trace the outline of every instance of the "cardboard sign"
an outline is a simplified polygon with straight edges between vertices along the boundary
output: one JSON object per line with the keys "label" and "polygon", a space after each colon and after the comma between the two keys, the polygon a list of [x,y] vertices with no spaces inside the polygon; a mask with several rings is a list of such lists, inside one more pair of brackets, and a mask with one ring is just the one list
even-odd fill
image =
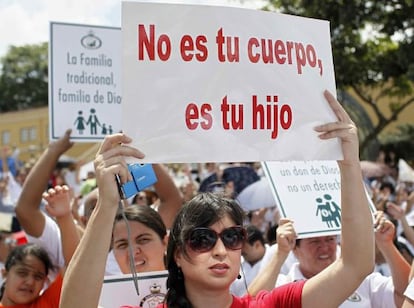
{"label": "cardboard sign", "polygon": [[107,134],[111,134],[121,130],[121,32],[119,28],[102,27],[85,25],[60,23],[52,22],[50,26],[49,67],[49,111],[50,115],[49,132],[50,140],[54,140],[64,135],[65,129],[72,128],[71,139],[77,142],[84,142],[101,141]]}
{"label": "cardboard sign", "polygon": [[321,141],[313,129],[316,125],[337,120],[323,96],[325,88],[336,94],[330,39],[329,22],[262,11],[227,7],[130,2],[122,2],[122,12],[123,102],[122,107],[123,131],[133,138],[135,146],[146,154],[145,162],[260,161],[281,160],[340,159],[342,154],[337,140]]}
{"label": "cardboard sign", "polygon": [[[340,171],[336,161],[291,161],[289,162],[264,162],[263,167],[270,184],[277,205],[282,216],[293,220],[299,238],[340,234],[341,230],[341,184]],[[371,212],[376,212],[375,208],[367,193],[367,198],[370,204]]]}
{"label": "cardboard sign", "polygon": [[167,291],[166,286],[166,280],[168,275],[168,271],[154,271],[156,272],[138,273],[139,296],[136,292],[132,275],[130,274],[125,275],[107,276],[105,277],[100,299],[99,306],[103,308],[136,308],[140,307],[145,308],[155,307],[163,301]]}

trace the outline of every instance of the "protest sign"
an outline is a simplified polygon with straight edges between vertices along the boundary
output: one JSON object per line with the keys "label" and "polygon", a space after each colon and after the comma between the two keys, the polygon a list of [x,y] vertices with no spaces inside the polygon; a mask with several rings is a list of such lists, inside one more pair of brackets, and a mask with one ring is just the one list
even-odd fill
{"label": "protest sign", "polygon": [[325,88],[336,94],[330,39],[329,23],[326,21],[248,9],[212,6],[127,2],[122,2],[123,82],[122,126],[124,131],[134,139],[133,144],[146,154],[145,162],[161,162],[253,161],[280,160],[338,159],[342,156],[338,140],[320,141],[313,128],[319,124],[337,120],[323,96]]}
{"label": "protest sign", "polygon": [[154,272],[138,273],[139,296],[137,293],[134,284],[133,278],[131,274],[108,276],[105,277],[100,299],[99,306],[103,308],[136,308],[140,307],[144,308],[155,307],[164,300],[166,293],[166,280],[168,275],[168,271],[158,271]]}
{"label": "protest sign", "polygon": [[100,141],[108,134],[120,131],[121,127],[121,43],[121,32],[119,28],[101,27],[96,26],[51,22],[50,27],[49,68],[49,132],[50,140],[55,140],[62,136],[68,127],[72,129],[71,139],[80,142]]}
{"label": "protest sign", "polygon": [[[282,217],[286,217],[294,221],[295,229],[299,238],[339,234],[341,230],[341,186],[340,171],[336,161],[300,161],[272,162],[268,161],[263,163],[263,167],[270,184],[273,194]],[[375,212],[375,208],[367,193],[367,197],[372,212]]]}

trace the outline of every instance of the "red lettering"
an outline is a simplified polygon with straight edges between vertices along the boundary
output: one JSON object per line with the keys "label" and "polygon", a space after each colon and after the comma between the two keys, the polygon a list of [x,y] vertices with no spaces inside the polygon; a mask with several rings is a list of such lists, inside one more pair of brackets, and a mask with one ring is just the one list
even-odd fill
{"label": "red lettering", "polygon": [[154,48],[155,44],[154,39],[155,41],[155,36],[154,25],[149,25],[150,29],[149,38],[148,36],[145,29],[144,25],[140,24],[138,27],[138,60],[144,60],[144,47],[147,52],[149,58],[152,62],[155,58],[155,50]]}
{"label": "red lettering", "polygon": [[199,35],[201,36],[197,36],[196,41],[196,49],[201,53],[197,53],[196,55],[196,59],[201,62],[203,62],[207,60],[208,54],[208,50],[206,45],[207,41],[207,39],[205,36]]}
{"label": "red lettering", "polygon": [[[262,50],[262,59],[264,63],[273,63],[273,55],[272,40],[268,39],[266,45],[266,40],[264,39],[261,40]],[[267,44],[267,49],[266,47]]]}
{"label": "red lettering", "polygon": [[253,123],[252,125],[253,129],[259,129],[257,128],[263,129],[265,120],[264,121],[265,113],[264,107],[262,104],[258,104],[256,95],[254,95],[252,96],[253,104],[252,111],[253,119]]}
{"label": "red lettering", "polygon": [[193,57],[194,45],[192,38],[190,35],[184,35],[181,40],[180,44],[180,48],[181,56],[184,61],[191,61]]}
{"label": "red lettering", "polygon": [[257,53],[253,54],[253,47],[256,47],[256,49],[259,45],[259,43],[257,39],[255,38],[250,38],[248,42],[248,55],[249,59],[252,63],[256,63],[260,60],[260,56]]}
{"label": "red lettering", "polygon": [[217,47],[218,59],[220,62],[224,62],[225,61],[225,57],[224,53],[223,48],[224,41],[223,32],[222,28],[220,28],[217,33],[216,40]]}
{"label": "red lettering", "polygon": [[316,52],[313,47],[312,45],[307,45],[306,50],[306,55],[308,62],[311,67],[315,67],[317,63],[317,59]]}
{"label": "red lettering", "polygon": [[287,51],[288,55],[288,63],[291,64],[292,64],[292,50],[294,47],[294,43],[292,42],[286,42]]}
{"label": "red lettering", "polygon": [[292,111],[290,107],[290,106],[285,104],[285,105],[282,106],[280,110],[280,123],[282,128],[286,130],[287,129],[291,127],[293,115],[292,117]]}
{"label": "red lettering", "polygon": [[163,33],[155,43],[155,25],[149,25],[149,37],[147,33],[144,25],[140,24],[138,27],[138,60],[144,60],[144,51],[146,51],[148,56],[149,60],[154,61],[155,59],[155,44],[157,45],[157,54],[159,58],[163,61],[168,60],[171,54],[171,44],[170,40],[168,36]]}
{"label": "red lettering", "polygon": [[212,128],[213,119],[210,113],[212,109],[211,105],[206,103],[201,105],[200,111],[195,103],[189,103],[186,108],[185,117],[186,125],[188,129],[193,130],[197,129],[200,123],[201,128],[205,130]]}
{"label": "red lettering", "polygon": [[162,61],[166,61],[169,59],[171,52],[171,43],[168,36],[164,34],[162,35],[161,35],[157,43],[157,49],[159,57]]}
{"label": "red lettering", "polygon": [[191,130],[195,130],[198,126],[198,121],[194,121],[197,120],[198,120],[199,116],[197,104],[191,103],[186,107],[185,118],[187,128]]}
{"label": "red lettering", "polygon": [[284,64],[286,61],[286,56],[285,58],[286,52],[285,46],[284,44],[281,40],[277,40],[275,43],[274,49],[275,51],[275,57],[278,64]]}
{"label": "red lettering", "polygon": [[298,74],[302,74],[302,66],[303,68],[306,64],[306,56],[304,48],[302,44],[300,43],[295,43],[295,51],[296,55],[297,67]]}
{"label": "red lettering", "polygon": [[180,45],[180,50],[182,59],[187,62],[193,60],[194,54],[198,62],[203,62],[207,59],[208,55],[208,50],[206,45],[207,39],[206,37],[201,35],[196,37],[194,45],[193,38],[189,35],[184,35],[181,40]]}
{"label": "red lettering", "polygon": [[210,129],[212,126],[213,120],[211,115],[210,112],[212,109],[211,105],[209,104],[202,104],[200,112],[201,112],[201,118],[202,118],[206,121],[201,122],[201,124],[200,124],[203,129],[206,130]]}

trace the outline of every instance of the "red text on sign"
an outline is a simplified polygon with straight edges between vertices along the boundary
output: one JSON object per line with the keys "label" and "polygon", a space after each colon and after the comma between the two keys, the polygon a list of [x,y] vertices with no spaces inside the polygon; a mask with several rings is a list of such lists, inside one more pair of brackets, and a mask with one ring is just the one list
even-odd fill
{"label": "red text on sign", "polygon": [[221,62],[239,62],[239,37],[224,36],[222,28],[220,28],[217,33],[216,38],[217,49],[218,59]]}
{"label": "red text on sign", "polygon": [[225,96],[222,100],[221,106],[222,120],[222,127],[226,130],[232,129],[234,130],[239,129],[243,129],[244,116],[243,111],[243,104],[229,104],[227,101],[227,96]]}
{"label": "red text on sign", "polygon": [[323,73],[322,61],[317,56],[315,48],[311,44],[303,45],[302,43],[289,41],[285,42],[281,40],[261,39],[251,38],[248,40],[247,51],[249,60],[253,63],[257,63],[261,62],[265,64],[270,64],[274,63],[281,64],[287,64],[291,65],[296,63],[297,71],[298,74],[302,74],[302,70],[307,64],[312,68],[319,67],[319,74],[322,75]]}
{"label": "red text on sign", "polygon": [[197,129],[200,124],[201,129],[207,130],[211,128],[213,123],[212,117],[210,113],[212,110],[212,106],[207,103],[202,104],[199,109],[198,104],[192,103],[187,105],[185,113],[185,119],[186,125],[188,129],[193,130]]}
{"label": "red text on sign", "polygon": [[285,104],[281,105],[279,110],[278,100],[278,96],[266,95],[266,104],[258,103],[257,96],[253,94],[252,99],[252,129],[264,129],[271,130],[271,138],[276,139],[278,135],[279,124],[283,130],[289,129],[292,123],[292,111],[289,105]]}
{"label": "red text on sign", "polygon": [[166,61],[170,58],[171,52],[171,42],[167,34],[163,34],[156,38],[155,29],[155,25],[149,25],[149,35],[147,32],[144,25],[140,24],[138,27],[138,39],[137,37],[138,45],[138,60],[143,61],[145,57],[145,51],[150,61],[156,61],[156,56],[162,61]]}
{"label": "red text on sign", "polygon": [[195,54],[196,60],[200,62],[206,61],[208,54],[208,49],[206,45],[208,39],[204,35],[200,35],[195,38],[195,40],[189,35],[185,35],[181,38],[180,45],[180,50],[181,56],[184,61],[192,61]]}

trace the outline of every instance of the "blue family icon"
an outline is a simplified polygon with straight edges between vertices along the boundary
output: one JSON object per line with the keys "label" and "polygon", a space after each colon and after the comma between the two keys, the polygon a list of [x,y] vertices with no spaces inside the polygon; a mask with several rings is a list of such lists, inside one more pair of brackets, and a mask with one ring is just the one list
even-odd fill
{"label": "blue family icon", "polygon": [[101,125],[97,116],[95,113],[96,113],[96,110],[93,108],[90,109],[90,114],[88,120],[86,124],[90,126],[90,134],[93,135],[97,135],[97,127]]}
{"label": "blue family icon", "polygon": [[79,134],[82,135],[84,130],[85,130],[85,126],[87,125],[85,118],[83,117],[83,113],[80,109],[78,112],[78,115],[74,123]]}
{"label": "blue family icon", "polygon": [[341,209],[336,202],[332,200],[332,196],[328,194],[324,194],[323,198],[316,198],[317,206],[316,216],[321,216],[321,218],[322,222],[326,222],[328,228],[341,227]]}
{"label": "blue family icon", "polygon": [[[76,119],[73,124],[79,135],[83,135],[85,130],[89,127],[90,131],[90,135],[105,135],[113,133],[113,129],[111,124],[105,123],[101,123],[96,113],[96,109],[92,108],[91,107],[89,116],[87,120],[85,118],[82,110],[78,110]],[[98,131],[98,127],[101,129]]]}

